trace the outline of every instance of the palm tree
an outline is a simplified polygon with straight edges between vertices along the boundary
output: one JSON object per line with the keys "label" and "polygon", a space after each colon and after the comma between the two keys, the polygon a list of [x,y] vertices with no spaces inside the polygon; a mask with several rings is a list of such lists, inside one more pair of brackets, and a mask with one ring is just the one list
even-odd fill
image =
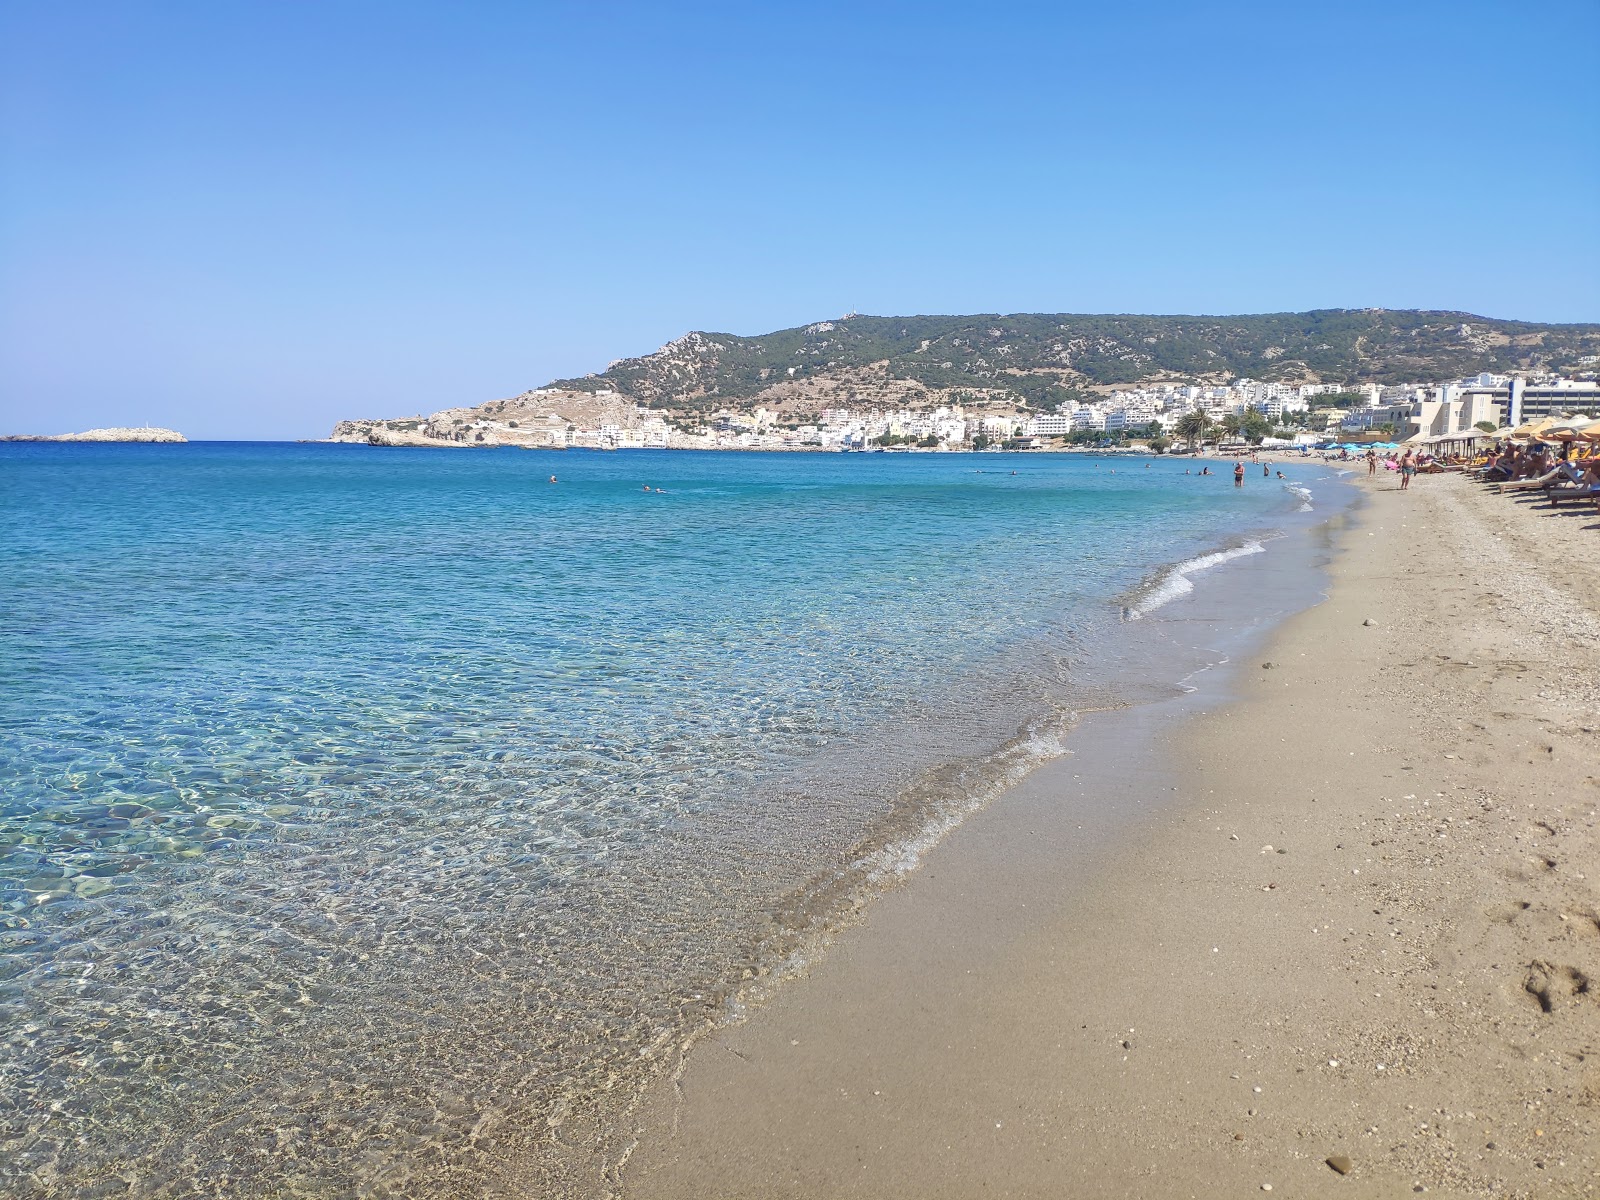
{"label": "palm tree", "polygon": [[1248,441],[1258,444],[1273,431],[1270,420],[1253,406],[1247,409],[1240,422],[1240,430]]}
{"label": "palm tree", "polygon": [[1174,426],[1174,433],[1185,440],[1190,451],[1194,451],[1207,432],[1210,422],[1206,414],[1198,410],[1185,413]]}

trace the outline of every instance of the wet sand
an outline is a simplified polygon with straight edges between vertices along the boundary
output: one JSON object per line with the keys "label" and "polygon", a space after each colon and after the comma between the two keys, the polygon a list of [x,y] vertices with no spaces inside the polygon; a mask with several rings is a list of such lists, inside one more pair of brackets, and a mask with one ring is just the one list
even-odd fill
{"label": "wet sand", "polygon": [[1331,1195],[1588,1195],[1600,1189],[1600,520],[1591,506],[1554,515],[1530,501],[1489,495],[1456,477],[1423,477],[1404,495],[1391,477],[1361,478],[1368,502],[1342,531],[1328,601],[1285,622],[1266,648],[1232,668],[1229,703],[1206,710],[1201,698],[1092,717],[1073,739],[1074,755],[1041,770],[955,832],[807,972],[742,1021],[704,1036],[637,1112],[637,1144],[612,1170],[624,1197],[871,1197]]}

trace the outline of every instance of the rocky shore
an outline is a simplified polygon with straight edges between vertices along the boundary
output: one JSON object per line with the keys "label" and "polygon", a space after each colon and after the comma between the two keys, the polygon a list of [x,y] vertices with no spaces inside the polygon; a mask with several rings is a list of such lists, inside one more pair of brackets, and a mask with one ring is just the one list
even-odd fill
{"label": "rocky shore", "polygon": [[174,430],[157,427],[105,427],[79,432],[54,435],[9,435],[0,440],[24,442],[82,442],[121,443],[185,443],[189,440],[182,434]]}
{"label": "rocky shore", "polygon": [[407,446],[461,448],[511,446],[532,449],[563,449],[570,445],[599,445],[599,431],[605,430],[613,442],[616,434],[634,431],[641,421],[634,403],[616,394],[540,389],[470,408],[450,408],[425,416],[380,419],[368,418],[339,421],[332,430],[329,441],[384,446]]}

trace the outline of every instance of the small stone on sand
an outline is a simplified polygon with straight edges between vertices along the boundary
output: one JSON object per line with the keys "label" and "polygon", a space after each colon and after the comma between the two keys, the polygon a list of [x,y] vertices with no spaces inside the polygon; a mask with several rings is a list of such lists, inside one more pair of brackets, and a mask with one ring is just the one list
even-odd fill
{"label": "small stone on sand", "polygon": [[1352,1170],[1353,1166],[1352,1160],[1343,1155],[1336,1154],[1328,1157],[1325,1162],[1332,1170],[1341,1175],[1346,1175]]}
{"label": "small stone on sand", "polygon": [[1369,618],[1363,620],[1363,625],[1369,627],[1374,627],[1378,624],[1374,619]]}

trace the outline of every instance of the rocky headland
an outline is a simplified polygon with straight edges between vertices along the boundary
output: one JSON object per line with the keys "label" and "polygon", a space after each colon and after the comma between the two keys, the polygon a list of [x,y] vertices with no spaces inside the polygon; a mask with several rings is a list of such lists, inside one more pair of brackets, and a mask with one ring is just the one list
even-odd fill
{"label": "rocky headland", "polygon": [[658,417],[652,421],[630,398],[616,393],[544,388],[469,408],[448,408],[430,415],[388,419],[364,418],[337,422],[329,441],[384,446],[473,447],[515,446],[533,449],[564,448],[570,445],[598,444],[599,433],[637,432],[648,423],[664,444],[668,425]]}

